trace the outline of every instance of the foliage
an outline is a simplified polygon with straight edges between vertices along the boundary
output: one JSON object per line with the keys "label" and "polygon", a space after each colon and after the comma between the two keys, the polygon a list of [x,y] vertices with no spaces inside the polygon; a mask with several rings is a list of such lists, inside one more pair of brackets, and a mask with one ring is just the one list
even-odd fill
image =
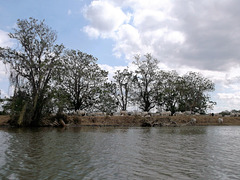
{"label": "foliage", "polygon": [[164,110],[171,111],[173,115],[177,110],[177,105],[179,102],[180,97],[179,86],[180,85],[179,78],[180,78],[176,71],[168,71],[170,72],[163,71],[159,71],[157,75],[157,79],[156,83],[155,94],[156,103],[159,108],[160,112],[164,106]]}
{"label": "foliage", "polygon": [[116,88],[115,84],[111,83],[105,82],[101,88],[99,88],[99,93],[98,100],[96,104],[94,104],[94,110],[101,111],[101,112],[105,112],[110,115],[111,114],[115,112],[116,112],[118,106],[117,105],[117,99],[115,97],[115,88]]}
{"label": "foliage", "polygon": [[200,73],[190,72],[182,76],[179,76],[176,71],[172,71],[166,72],[162,71],[158,73],[158,80],[156,90],[156,102],[159,107],[163,107],[167,110],[170,110],[173,114],[177,111],[189,111],[196,112],[204,114],[208,108],[211,108],[216,103],[211,101],[210,96],[206,93],[214,90],[214,83],[208,79],[203,77]]}
{"label": "foliage", "polygon": [[230,111],[226,110],[223,111],[218,114],[221,114],[223,116],[230,115],[232,113]]}
{"label": "foliage", "polygon": [[135,61],[132,62],[137,66],[137,69],[133,78],[133,90],[131,94],[133,101],[140,105],[138,107],[144,111],[149,111],[153,108],[155,107],[155,89],[154,89],[156,81],[156,77],[158,68],[158,60],[153,58],[151,54],[146,54],[144,59],[143,59],[139,56],[135,56]]}
{"label": "foliage", "polygon": [[133,64],[137,67],[134,73],[127,69],[115,71],[114,82],[109,82],[107,78],[108,72],[101,69],[97,63],[97,59],[90,54],[84,53],[79,50],[64,50],[64,46],[55,44],[57,38],[56,33],[43,22],[30,17],[29,20],[17,20],[17,27],[9,36],[18,42],[17,48],[13,49],[0,47],[0,60],[10,65],[10,81],[14,88],[13,98],[5,99],[0,98],[0,102],[3,109],[2,113],[10,112],[11,116],[11,124],[18,126],[37,126],[43,117],[52,113],[57,113],[57,117],[66,120],[64,113],[77,110],[96,111],[102,111],[111,114],[119,108],[126,111],[129,105],[137,104],[142,111],[149,111],[155,108],[171,111],[172,114],[177,111],[191,111],[201,113],[205,113],[208,108],[212,108],[216,103],[211,100],[208,92],[214,91],[214,83],[200,74],[195,72],[190,72],[181,76],[175,71],[159,71],[158,66],[159,61],[153,58],[152,54],[147,54],[143,57],[136,55]]}
{"label": "foliage", "polygon": [[124,71],[117,70],[115,73],[115,77],[114,75],[113,77],[115,81],[116,88],[115,89],[115,96],[117,99],[119,107],[120,105],[121,110],[126,111],[128,103],[129,103],[129,98],[130,92],[132,89],[132,83],[133,73],[127,69],[122,70]]}
{"label": "foliage", "polygon": [[181,97],[181,101],[179,102],[180,110],[186,110],[201,113],[205,113],[206,109],[211,108],[214,104],[215,106],[215,102],[211,101],[210,96],[206,93],[209,92],[214,91],[214,83],[210,80],[204,77],[199,73],[193,72],[189,72],[183,76],[180,85],[181,89],[180,93]]}
{"label": "foliage", "polygon": [[[51,98],[51,85],[52,77],[54,73],[55,69],[58,65],[59,59],[63,49],[63,45],[56,45],[55,42],[57,37],[55,31],[54,31],[46,25],[45,26],[44,21],[38,22],[38,20],[31,18],[28,20],[17,20],[17,29],[14,29],[14,33],[9,34],[10,38],[17,40],[19,44],[19,48],[15,49],[5,48],[1,48],[0,53],[0,58],[4,63],[8,63],[11,68],[11,72],[10,79],[12,84],[15,88],[13,103],[19,105],[18,110],[23,113],[26,106],[32,107],[28,112],[28,119],[24,118],[24,121],[32,125],[38,125],[39,122],[43,114],[42,112],[44,107],[48,102]],[[22,103],[18,104],[19,98],[14,98],[19,96],[19,92],[25,94],[22,98]]]}
{"label": "foliage", "polygon": [[[60,69],[59,76],[60,78],[57,85],[59,91],[61,89],[69,101],[69,105],[68,109],[72,110],[72,109],[76,110],[91,109],[93,105],[97,103],[98,94],[102,90],[98,89],[106,82],[106,78],[108,73],[100,68],[96,63],[97,59],[90,55],[82,52],[78,50],[66,50],[62,58],[62,68]],[[62,73],[65,76],[61,76]]]}

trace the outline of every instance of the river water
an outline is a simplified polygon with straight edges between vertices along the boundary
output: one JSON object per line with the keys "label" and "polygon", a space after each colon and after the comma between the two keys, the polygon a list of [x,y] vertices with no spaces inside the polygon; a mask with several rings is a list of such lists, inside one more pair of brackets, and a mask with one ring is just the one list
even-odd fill
{"label": "river water", "polygon": [[24,129],[4,128],[0,129],[0,179],[18,179],[22,180],[33,179],[82,179],[86,180],[95,179],[107,179],[111,180],[118,179],[164,179],[162,180],[171,179],[240,179],[240,126],[210,126],[208,127],[140,128],[89,127],[80,127],[64,129],[48,128]]}

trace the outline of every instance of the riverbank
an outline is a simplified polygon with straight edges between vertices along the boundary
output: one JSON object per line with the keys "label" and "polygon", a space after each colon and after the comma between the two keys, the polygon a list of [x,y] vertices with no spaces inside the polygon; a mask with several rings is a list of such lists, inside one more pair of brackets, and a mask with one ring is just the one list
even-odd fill
{"label": "riverbank", "polygon": [[[66,116],[63,119],[52,116],[44,119],[40,126],[56,126],[54,127],[63,126],[119,126],[174,126],[194,126],[192,125],[198,126],[221,125],[240,125],[240,117],[223,117],[223,123],[219,124],[218,121],[219,117],[206,116],[200,115],[202,116],[154,116],[150,117],[134,116],[80,116],[72,115],[70,116]],[[0,115],[0,126],[9,126],[8,122],[10,118],[8,115]],[[192,118],[196,118],[196,122],[191,122]]]}
{"label": "riverbank", "polygon": [[8,126],[9,125],[8,122],[10,118],[10,116],[8,115],[0,115],[0,126]]}

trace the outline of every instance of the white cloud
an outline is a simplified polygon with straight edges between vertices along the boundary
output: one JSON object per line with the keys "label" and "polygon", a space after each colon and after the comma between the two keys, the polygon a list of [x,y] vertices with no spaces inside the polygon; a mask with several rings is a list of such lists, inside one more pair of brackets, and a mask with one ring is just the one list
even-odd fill
{"label": "white cloud", "polygon": [[124,55],[128,60],[132,54],[150,52],[157,58],[166,63],[180,66],[182,65],[194,67],[201,69],[224,71],[230,67],[239,64],[240,52],[238,48],[240,44],[240,25],[239,21],[240,13],[240,1],[220,1],[216,0],[210,1],[206,0],[200,1],[186,1],[156,0],[152,1],[140,0],[117,0],[113,1],[107,0],[93,0],[90,5],[85,8],[84,15],[89,21],[89,25],[84,28],[87,33],[92,37],[112,38],[115,42],[113,49],[113,53],[118,57]]}
{"label": "white cloud", "polygon": [[[112,33],[118,29],[124,23],[129,21],[129,15],[124,13],[121,9],[120,7],[116,7],[114,6],[110,3],[106,1],[102,1],[94,0],[96,1],[92,1],[90,5],[84,9],[84,16],[90,21],[90,25],[84,28],[85,32],[89,34],[89,36],[94,35],[95,38],[97,34],[98,35],[102,35],[100,36],[104,38],[107,37],[111,37],[111,33]],[[91,32],[96,31],[94,34]]]}
{"label": "white cloud", "polygon": [[239,106],[240,102],[240,92],[236,93],[218,93],[219,98],[222,99],[227,99],[231,100],[231,103],[237,102]]}
{"label": "white cloud", "polygon": [[133,55],[150,53],[154,54],[157,58],[162,59],[166,56],[166,53],[177,52],[179,48],[176,46],[183,44],[185,41],[184,33],[178,31],[175,27],[171,27],[171,24],[178,24],[178,20],[171,16],[171,10],[173,7],[173,2],[166,0],[162,1],[128,0],[120,1],[98,0],[93,0],[91,4],[84,9],[84,15],[89,21],[89,25],[84,27],[84,31],[92,38],[96,38],[100,37],[113,39],[115,43],[113,50],[114,55],[118,57],[124,56],[127,59],[132,59]]}
{"label": "white cloud", "polygon": [[154,0],[150,1],[142,0],[125,0],[125,4],[132,7],[133,9],[138,10],[144,9],[159,10],[164,10],[166,12],[170,12],[172,8],[173,5],[171,1],[167,0]]}
{"label": "white cloud", "polygon": [[216,0],[210,1],[206,0],[200,1],[188,1],[156,0],[152,1],[140,0],[117,0],[113,1],[107,0],[94,0],[90,5],[85,8],[85,16],[89,21],[89,25],[85,27],[85,31],[92,37],[112,38],[115,42],[113,53],[117,56],[123,55],[127,58],[131,57],[133,53],[140,52],[143,54],[147,51],[152,52],[154,56],[169,64],[191,66],[200,69],[217,70],[224,71],[229,67],[239,64],[240,54],[238,48],[240,45],[240,24],[239,20],[240,14],[240,2],[235,0],[229,1],[220,1]]}
{"label": "white cloud", "polygon": [[153,30],[153,28],[157,28],[162,24],[159,24],[165,21],[169,19],[168,18],[167,15],[163,12],[158,10],[146,9],[139,9],[141,10],[136,10],[136,12],[134,14],[134,25],[142,30]]}
{"label": "white cloud", "polygon": [[[169,70],[176,69],[180,74],[184,74],[190,71],[200,72],[215,83],[217,88],[214,97],[218,104],[215,110],[231,109],[231,98],[235,99],[232,107],[236,107],[239,103],[240,81],[240,53],[239,49],[240,45],[240,1],[234,0],[222,0],[224,1],[214,0],[191,1],[185,0],[181,1],[173,0],[156,0],[152,1],[140,0],[94,0],[90,5],[85,8],[85,17],[89,20],[89,24],[84,28],[90,37],[97,38],[111,38],[115,43],[113,46],[113,54],[118,57],[124,57],[131,62],[135,54],[141,54],[152,53],[153,56],[160,60],[162,69]],[[115,68],[108,67],[108,70],[113,71]]]}
{"label": "white cloud", "polygon": [[[142,49],[142,45],[140,35],[137,29],[134,27],[128,24],[121,26],[118,31],[115,35],[115,39],[116,43],[114,47],[113,52],[119,56],[123,55],[121,54],[125,55],[127,59],[131,59],[133,56],[134,55],[139,53]],[[127,52],[129,53],[126,53]]]}
{"label": "white cloud", "polygon": [[[11,47],[15,44],[14,43],[9,37],[8,34],[9,33],[1,30],[0,31],[0,47],[6,48],[7,47]],[[0,62],[0,81],[2,81],[8,78],[8,73],[9,67],[6,65],[1,61]]]}
{"label": "white cloud", "polygon": [[14,45],[13,41],[9,38],[8,34],[9,33],[1,30],[0,31],[0,47],[10,47]]}
{"label": "white cloud", "polygon": [[217,107],[215,108],[219,111],[217,112],[221,111],[228,110],[230,111],[234,109],[239,110],[240,110],[239,103],[240,105],[240,92],[236,92],[234,93],[217,93],[219,104],[221,108]]}
{"label": "white cloud", "polygon": [[4,62],[0,61],[0,82],[5,79],[8,78],[8,73],[7,73],[9,68],[8,67],[8,66],[3,63]]}
{"label": "white cloud", "polygon": [[[9,70],[9,66],[4,64],[1,60],[0,62],[0,82],[1,82],[0,86],[1,92],[1,96],[3,97],[7,96],[6,97],[10,96],[7,94],[9,93],[5,93],[8,91],[8,84]],[[9,38],[8,34],[9,33],[2,30],[0,30],[0,47],[7,48],[5,47],[10,47],[14,46],[14,42]]]}
{"label": "white cloud", "polygon": [[[10,87],[9,89],[9,84],[8,80],[9,74],[9,67],[6,65],[2,63],[4,62],[0,61],[0,87],[1,95],[2,99],[4,97],[9,97],[9,95],[13,93],[11,89]],[[10,93],[7,93],[8,92]]]}
{"label": "white cloud", "polygon": [[99,37],[100,33],[98,30],[90,26],[85,26],[83,30],[85,31],[83,32],[86,32],[90,37],[95,39]]}
{"label": "white cloud", "polygon": [[178,31],[170,31],[169,34],[168,32],[164,38],[164,40],[170,42],[174,44],[180,44],[180,45],[184,43],[185,39],[184,35],[182,35],[184,34]]}
{"label": "white cloud", "polygon": [[100,68],[104,70],[108,71],[108,79],[109,81],[113,81],[113,76],[114,76],[116,71],[118,70],[122,70],[128,67],[124,66],[110,66],[106,64],[99,64]]}

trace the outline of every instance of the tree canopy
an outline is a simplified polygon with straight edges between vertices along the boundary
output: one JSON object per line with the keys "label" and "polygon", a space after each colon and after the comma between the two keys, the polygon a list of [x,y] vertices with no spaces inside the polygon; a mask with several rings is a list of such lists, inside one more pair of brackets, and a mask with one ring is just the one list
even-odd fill
{"label": "tree canopy", "polygon": [[50,88],[52,79],[55,69],[58,65],[59,60],[64,47],[55,43],[57,37],[56,32],[43,23],[45,22],[31,18],[28,20],[17,20],[17,28],[13,30],[14,32],[9,34],[10,38],[15,39],[19,45],[17,49],[5,48],[1,48],[0,53],[0,57],[3,62],[9,64],[11,68],[10,77],[10,81],[15,88],[13,101],[19,108],[13,113],[17,118],[17,124],[20,125],[23,123],[27,125],[37,125],[40,120],[46,104],[50,99],[51,93],[51,88]]}
{"label": "tree canopy", "polygon": [[132,89],[133,73],[134,72],[129,71],[128,69],[124,69],[123,71],[118,70],[115,72],[115,76],[112,77],[114,78],[116,87],[115,88],[115,95],[117,99],[118,103],[119,107],[120,105],[121,110],[126,111],[129,101],[130,97],[130,93]]}
{"label": "tree canopy", "polygon": [[69,105],[69,109],[80,110],[87,109],[91,109],[97,102],[101,87],[103,86],[107,79],[107,75],[108,73],[100,68],[96,62],[98,60],[91,55],[82,52],[78,50],[66,50],[62,58],[62,67],[60,73],[65,75],[61,76],[60,82],[60,87],[67,95],[70,103]]}
{"label": "tree canopy", "polygon": [[137,66],[133,79],[133,84],[134,86],[132,96],[133,100],[139,104],[139,108],[143,110],[148,112],[149,111],[153,108],[155,107],[155,101],[154,97],[155,91],[154,86],[155,88],[156,79],[158,68],[158,60],[153,58],[151,54],[147,54],[146,53],[145,58],[141,58],[139,55],[135,56],[135,61],[132,62]]}
{"label": "tree canopy", "polygon": [[79,110],[94,111],[102,111],[110,114],[118,110],[127,110],[130,106],[137,105],[142,111],[161,110],[171,111],[173,115],[177,111],[191,111],[200,113],[204,113],[216,103],[211,100],[208,92],[214,91],[214,83],[199,73],[193,72],[189,72],[181,76],[175,71],[164,71],[158,68],[159,61],[149,54],[143,56],[137,55],[134,58],[133,63],[136,67],[135,71],[130,71],[128,68],[121,71],[117,69],[112,81],[107,80],[108,72],[101,69],[97,63],[97,59],[91,55],[80,51],[81,50],[64,49],[65,46],[56,44],[57,37],[56,32],[46,25],[44,21],[31,18],[17,21],[17,28],[10,32],[9,37],[16,40],[19,45],[14,48],[4,48],[0,47],[0,60],[10,65],[10,81],[14,88],[14,93],[5,106],[11,114],[12,124],[20,126],[27,126],[25,125],[37,126],[43,117],[51,113],[66,113]]}

